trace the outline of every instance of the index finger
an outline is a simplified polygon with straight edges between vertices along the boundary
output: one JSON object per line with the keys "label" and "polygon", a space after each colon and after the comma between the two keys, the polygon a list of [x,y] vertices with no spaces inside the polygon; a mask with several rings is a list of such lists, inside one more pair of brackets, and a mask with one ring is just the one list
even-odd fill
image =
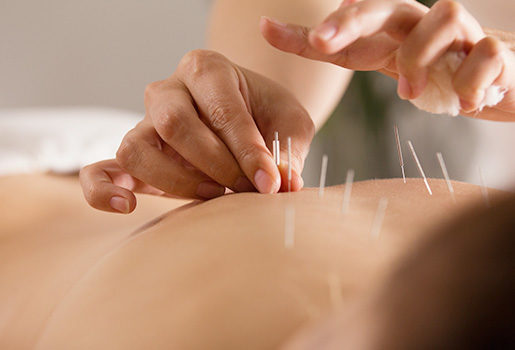
{"label": "index finger", "polygon": [[346,68],[354,70],[378,70],[390,76],[393,74],[383,69],[388,67],[391,63],[392,54],[398,47],[398,43],[392,39],[386,41],[384,37],[371,37],[364,40],[360,40],[350,45],[337,53],[331,54],[325,54],[311,46],[309,39],[310,28],[293,24],[284,24],[270,18],[262,17],[260,24],[260,29],[265,39],[273,46],[282,51],[295,54],[309,59],[328,62]]}
{"label": "index finger", "polygon": [[342,6],[334,12],[321,24],[314,29],[310,34],[309,39],[312,46],[316,49],[326,54],[334,54],[362,37],[367,37],[377,33],[383,31],[395,39],[401,40],[408,35],[411,30],[420,20],[429,9],[425,6],[414,1],[400,1],[366,0],[346,6]]}
{"label": "index finger", "polygon": [[182,64],[188,64],[188,69],[179,70],[179,78],[188,88],[196,103],[202,117],[215,133],[227,146],[248,178],[261,193],[276,193],[280,187],[280,175],[262,136],[251,114],[249,99],[250,93],[244,75],[224,57],[214,52],[201,50],[191,55],[188,60]]}

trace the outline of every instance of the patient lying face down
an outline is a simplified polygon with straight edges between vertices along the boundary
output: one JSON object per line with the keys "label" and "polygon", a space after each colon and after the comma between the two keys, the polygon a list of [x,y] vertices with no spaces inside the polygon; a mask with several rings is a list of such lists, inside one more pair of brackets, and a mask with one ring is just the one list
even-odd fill
{"label": "patient lying face down", "polygon": [[[203,203],[193,203],[164,215],[137,231],[129,232],[97,259],[74,281],[38,327],[35,343],[39,349],[68,348],[72,343],[75,348],[115,348],[242,349],[276,348],[286,343],[303,326],[324,318],[328,314],[346,312],[383,286],[383,282],[400,254],[427,235],[428,229],[436,227],[474,201],[483,206],[480,187],[454,182],[457,202],[453,201],[442,180],[430,180],[434,195],[430,197],[420,179],[409,179],[407,185],[396,179],[359,182],[354,184],[349,211],[341,214],[343,186],[327,188],[322,196],[314,189],[276,195],[244,194],[229,195]],[[288,205],[295,208],[295,234],[292,246],[285,246],[285,212]],[[371,230],[380,198],[388,198],[384,221],[377,237],[371,237]],[[110,236],[108,232],[95,238],[99,245]],[[490,190],[491,199],[505,194]],[[15,346],[7,336],[0,342]],[[84,245],[82,254],[96,245]],[[62,284],[68,278],[62,273]],[[27,257],[16,256],[11,259],[23,259]],[[345,327],[352,330],[352,322]]]}

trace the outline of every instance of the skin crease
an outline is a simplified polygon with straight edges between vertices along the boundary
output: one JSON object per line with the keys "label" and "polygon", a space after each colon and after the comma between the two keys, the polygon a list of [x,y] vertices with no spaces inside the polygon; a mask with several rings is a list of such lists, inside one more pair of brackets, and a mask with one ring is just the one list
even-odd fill
{"label": "skin crease", "polygon": [[[170,212],[142,226],[142,222],[120,227],[118,217],[93,211],[78,203],[78,183],[32,176],[0,182],[2,193],[19,192],[27,182],[35,185],[24,197],[35,208],[25,213],[25,226],[0,241],[0,251],[4,252],[0,273],[3,309],[0,343],[7,347],[51,349],[65,348],[72,342],[76,348],[140,348],[150,344],[158,348],[228,349],[253,348],[274,348],[285,342],[299,328],[324,316],[334,308],[352,304],[367,290],[379,283],[399,253],[424,236],[424,230],[455,214],[472,202],[482,202],[480,187],[454,182],[458,204],[453,203],[443,180],[429,179],[435,195],[429,197],[421,179],[409,179],[406,185],[400,179],[357,182],[353,187],[350,211],[346,217],[341,215],[342,186],[327,188],[323,197],[319,198],[318,189],[306,189],[297,193],[271,195],[235,194]],[[284,249],[283,216],[287,202],[295,206],[295,247],[291,250]],[[383,196],[389,200],[385,219],[378,239],[374,240],[369,235],[378,202]],[[144,196],[140,198],[147,207],[157,208],[155,215],[188,202]],[[331,299],[329,284],[336,277],[339,282],[342,299]],[[68,188],[59,198],[55,198],[55,188]],[[489,190],[490,197],[502,196],[503,192]],[[44,211],[36,203],[46,202]],[[68,224],[62,223],[64,212]]]}
{"label": "skin crease", "polygon": [[[297,57],[281,55],[264,41],[256,27],[260,12],[269,12],[274,15],[286,14],[286,19],[302,21],[322,16],[338,5],[334,0],[295,2],[297,11],[291,12],[287,1],[278,2],[269,0],[258,2],[221,0],[214,4],[209,30],[208,47],[225,53],[236,60],[251,67],[260,67],[256,70],[290,88],[293,97],[277,92],[276,83],[269,81],[264,89],[258,75],[245,68],[240,68],[226,60],[225,68],[212,62],[220,61],[213,52],[197,50],[186,54],[175,74],[167,79],[149,85],[145,92],[146,118],[124,138],[117,155],[118,167],[112,163],[92,165],[81,174],[87,199],[93,207],[106,211],[127,213],[135,209],[135,199],[132,191],[122,189],[116,179],[131,177],[130,182],[137,183],[144,193],[159,193],[186,198],[212,198],[222,195],[225,187],[237,192],[253,191],[256,187],[263,194],[286,189],[279,187],[279,177],[286,177],[285,166],[280,167],[281,174],[273,167],[271,155],[264,145],[270,149],[273,132],[278,131],[293,138],[293,191],[302,188],[301,171],[313,133],[313,122],[320,126],[331,113],[350,78],[350,73],[318,62],[308,62]],[[226,78],[237,73],[242,96],[233,96],[237,86]],[[236,52],[226,46],[228,42],[234,43],[229,47],[239,47],[234,41],[244,44],[247,49]],[[258,113],[249,106],[253,104],[270,113]],[[261,90],[259,95],[245,94],[247,90]],[[189,138],[180,137],[180,129],[188,131]],[[248,111],[244,112],[240,103],[244,98]],[[268,176],[266,180],[258,174],[259,168]],[[284,142],[281,151],[283,155],[287,152]],[[310,111],[312,120],[306,113],[303,105]],[[260,57],[254,62],[249,61],[249,57]],[[248,33],[244,36],[234,37],[236,33]],[[109,186],[109,178],[113,178],[114,186]],[[163,169],[155,164],[168,164]],[[271,114],[283,117],[270,119]],[[199,118],[212,130],[200,123]],[[255,121],[259,130],[251,125]],[[196,75],[192,82],[187,78]],[[293,101],[297,96],[302,102]],[[113,206],[114,196],[118,205]],[[252,49],[260,52],[252,55]],[[324,93],[322,87],[331,91]],[[106,170],[106,165],[115,172]]]}
{"label": "skin crease", "polygon": [[[341,0],[307,0],[287,1],[265,0],[261,1],[243,0],[219,0],[214,2],[210,17],[209,27],[207,33],[207,47],[221,53],[238,64],[250,70],[255,71],[279,83],[293,93],[310,115],[317,129],[323,125],[339,102],[352,76],[352,72],[325,63],[302,59],[293,55],[285,55],[268,44],[257,28],[261,16],[273,17],[289,23],[302,23],[313,26],[322,21],[326,15],[335,9],[340,5]],[[246,50],[241,50],[243,44]]]}
{"label": "skin crease", "polygon": [[[240,193],[256,189],[263,193],[283,192],[286,164],[280,166],[278,173],[272,163],[270,148],[273,131],[281,130],[281,135],[292,136],[295,149],[293,153],[293,191],[302,188],[301,171],[314,130],[313,124],[318,127],[328,116],[351,75],[347,70],[334,75],[333,68],[312,61],[324,61],[355,70],[376,70],[398,80],[398,93],[402,98],[413,99],[421,93],[425,85],[427,67],[448,50],[465,50],[468,56],[453,76],[453,85],[461,100],[463,115],[490,120],[513,121],[515,105],[515,54],[509,49],[514,47],[512,34],[493,30],[483,30],[465,8],[452,0],[441,0],[430,9],[414,1],[388,1],[378,0],[346,1],[319,25],[312,25],[316,18],[334,4],[330,1],[314,4],[308,1],[296,4],[296,11],[291,11],[286,3],[253,2],[225,0],[215,3],[210,27],[209,46],[227,55],[231,60],[215,52],[198,50],[187,53],[175,73],[167,79],[148,85],[145,98],[147,117],[123,139],[115,161],[96,163],[82,171],[81,178],[88,202],[94,207],[106,211],[128,213],[136,207],[134,191],[118,180],[122,178],[135,185],[140,192],[190,198],[212,198],[223,195],[226,187]],[[259,11],[294,22],[305,22],[303,26],[283,23],[269,18],[261,18],[260,32],[273,47],[311,59],[307,61],[293,55],[282,55],[267,48],[255,29],[253,20]],[[485,89],[493,83],[506,90],[505,98],[497,106],[476,111]],[[331,38],[323,34],[327,28],[336,26],[336,34]],[[245,65],[265,75],[255,73],[239,64]],[[241,16],[237,15],[224,16],[241,10]],[[278,81],[281,85],[267,80],[266,76]],[[283,141],[281,153],[287,152]]]}
{"label": "skin crease", "polygon": [[103,255],[128,237],[132,232],[172,209],[185,205],[188,201],[152,196],[142,196],[138,198],[141,206],[128,216],[119,216],[92,210],[84,200],[76,177],[63,177],[35,174],[0,177],[0,198],[9,200],[0,201],[0,290],[0,349],[32,349],[38,335],[51,312],[77,280]]}
{"label": "skin crease", "polygon": [[[398,95],[404,99],[414,99],[422,93],[427,82],[427,68],[447,51],[462,50],[469,54],[453,76],[453,86],[461,101],[463,114],[479,118],[502,121],[515,120],[514,85],[515,54],[510,50],[512,43],[504,44],[511,37],[507,35],[487,37],[477,21],[457,2],[449,0],[440,0],[429,9],[414,1],[397,0],[393,1],[373,0],[356,1],[346,2],[312,30],[307,27],[292,24],[288,25],[271,20],[263,19],[261,23],[262,32],[269,42],[278,49],[312,59],[330,62],[354,70],[376,70],[398,79]],[[496,84],[507,91],[505,98],[497,106],[476,112],[484,94],[484,89],[492,84]],[[491,30],[488,34],[497,34]]]}
{"label": "skin crease", "polygon": [[[58,205],[53,208],[57,208],[55,212],[54,213],[51,209],[53,205],[49,204],[49,208],[47,205],[45,201],[45,208],[43,208],[42,212],[48,211],[45,215],[45,213],[41,214],[41,216],[35,219],[34,224],[31,220],[26,221],[22,221],[27,225],[27,231],[25,232],[40,232],[38,231],[43,225],[48,224],[48,215],[47,217],[48,212],[53,212],[54,214],[57,213],[62,216],[62,208],[65,206],[61,207]],[[12,273],[12,271],[18,271],[19,274],[22,274],[27,275],[26,270],[25,272],[26,267],[24,264],[25,262],[20,263],[18,260],[19,265],[14,264],[14,265],[9,264],[1,265],[6,269],[2,271],[7,271],[8,273]],[[7,251],[11,248],[6,242],[10,243],[14,242],[14,244],[18,244],[23,249],[25,249],[24,242],[22,241],[17,241],[17,237],[13,238],[9,238],[14,240],[13,241],[9,241],[4,239],[2,242],[3,248]],[[15,328],[21,324],[23,324],[23,321],[13,322],[7,322],[13,320],[11,319],[4,321],[9,318],[4,314],[3,315],[3,320],[2,324],[7,324],[7,329],[10,330],[13,328]],[[85,266],[95,260],[98,256],[102,255],[103,252],[96,252],[96,253],[92,255],[87,260],[86,258],[84,267]],[[81,228],[85,230],[84,232],[89,234],[91,229],[92,229],[91,222],[90,220],[85,220],[88,218],[84,219],[84,225],[87,229]],[[20,307],[25,310],[30,310],[30,306],[26,304],[28,300],[30,300],[31,299],[27,298],[23,300],[21,300],[19,305],[23,305]],[[101,247],[107,248],[105,249],[111,248],[116,245],[116,238],[115,240],[109,242],[105,242],[105,243],[106,244]],[[18,292],[17,296],[19,296],[19,290],[23,288],[13,288],[13,289],[8,292],[13,293],[13,294],[7,294],[11,299],[12,301],[12,296],[15,292]],[[29,262],[33,265],[30,266],[36,266],[41,262],[34,258],[33,260],[29,259],[25,260]],[[77,246],[77,252],[83,252],[82,247],[80,241]],[[24,267],[17,270],[9,270],[11,266]],[[20,315],[15,308],[9,310],[15,315]],[[21,286],[25,288],[26,291],[27,287],[31,287],[31,284],[21,284]],[[44,314],[48,311],[48,307],[42,307],[43,310],[42,314]],[[7,209],[3,211],[7,213],[11,212],[12,208],[5,208]],[[57,276],[61,277],[63,276],[68,277],[70,277],[64,273],[61,275],[57,274]],[[20,212],[26,212],[26,208],[20,207],[21,208]],[[11,336],[15,333],[8,332],[10,331],[6,331],[2,333],[10,334]],[[62,228],[61,228],[60,234],[67,233]],[[64,255],[62,255],[63,259],[66,259],[67,255],[65,253],[61,253]],[[24,276],[29,278],[34,277],[29,272],[28,276]],[[44,337],[51,337],[51,329],[50,331],[50,335],[48,336],[46,332]],[[489,116],[490,111],[485,111],[485,115]],[[65,240],[63,247],[67,247],[67,243],[65,239],[64,242]],[[68,215],[73,215],[74,211],[70,211]],[[12,224],[13,226],[18,223],[14,223],[10,221],[7,222]],[[119,237],[124,237],[125,233],[121,233]],[[507,39],[511,38],[508,34],[503,37],[509,38]],[[28,197],[26,196],[22,196],[25,201]],[[25,220],[28,218],[24,215],[22,218]],[[93,243],[96,247],[96,243],[94,239],[93,238]],[[41,300],[36,300],[33,302],[37,303]],[[476,197],[477,196],[478,196],[476,192],[478,191],[474,191]],[[62,267],[58,266],[55,268],[59,269]],[[477,190],[477,187],[470,187],[475,189],[476,190]],[[285,77],[284,81],[289,81]],[[49,241],[51,241],[53,237],[50,237]],[[19,332],[18,335],[22,334],[25,335],[21,332]],[[118,221],[118,225],[119,224],[123,221]],[[116,226],[113,222],[112,227]],[[386,256],[389,256],[388,253],[385,253]],[[29,257],[31,255],[29,254],[25,256]],[[17,316],[20,317],[18,320],[22,318],[22,316]],[[131,210],[135,207],[133,206],[132,205]],[[140,183],[141,187],[145,187],[141,184]],[[19,196],[19,193],[16,193],[17,196]],[[35,248],[40,249],[40,246]],[[487,117],[487,119],[492,119],[489,117]],[[110,222],[111,219],[106,220]],[[31,338],[30,337],[29,342],[30,340],[35,338]],[[95,238],[99,237],[100,236],[95,236]],[[44,274],[43,276],[39,275],[38,276],[44,277]],[[298,96],[301,96],[300,92]],[[330,111],[330,108],[326,109]],[[156,200],[160,200],[157,197]],[[55,225],[59,226],[59,223]],[[100,228],[103,225],[99,225]],[[299,317],[300,320],[303,317]],[[35,332],[35,334],[40,334],[36,332]],[[49,339],[47,338],[43,338],[47,340]],[[134,202],[135,203],[131,203],[131,205],[136,203]],[[18,219],[21,221],[21,218]],[[42,242],[43,244],[46,242]],[[65,311],[61,311],[59,312],[63,312]],[[69,325],[67,326],[71,326],[73,325]],[[18,330],[20,329],[22,328],[18,328]],[[62,250],[65,251],[66,249]],[[32,314],[31,312],[28,313]],[[308,95],[307,92],[306,95]],[[80,325],[77,326],[80,327]],[[324,113],[319,113],[322,114]],[[166,202],[169,203],[171,202]],[[34,226],[29,226],[32,225]],[[8,232],[10,231],[5,231]],[[395,250],[397,249],[392,249]],[[3,275],[6,276],[8,275]],[[30,292],[32,291],[27,291]],[[326,303],[327,305],[327,300]],[[54,306],[56,305],[51,305]],[[63,278],[64,281],[64,277]]]}

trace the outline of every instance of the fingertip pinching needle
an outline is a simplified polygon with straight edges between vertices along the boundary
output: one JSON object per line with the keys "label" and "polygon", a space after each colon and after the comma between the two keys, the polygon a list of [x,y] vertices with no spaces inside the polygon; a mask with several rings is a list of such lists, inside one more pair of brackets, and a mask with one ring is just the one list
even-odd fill
{"label": "fingertip pinching needle", "polygon": [[280,146],[278,130],[274,132],[273,149],[273,157],[274,161],[278,167],[280,164]]}
{"label": "fingertip pinching needle", "polygon": [[291,192],[292,174],[291,155],[291,137],[288,137],[287,139],[287,143],[288,161],[288,175],[287,173],[288,179],[288,192]]}

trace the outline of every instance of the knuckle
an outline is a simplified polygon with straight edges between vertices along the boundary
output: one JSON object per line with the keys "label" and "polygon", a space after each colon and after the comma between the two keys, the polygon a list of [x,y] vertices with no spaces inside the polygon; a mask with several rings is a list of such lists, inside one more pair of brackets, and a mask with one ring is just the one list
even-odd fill
{"label": "knuckle", "polygon": [[298,41],[299,43],[293,47],[292,53],[293,53],[300,56],[306,56],[311,47],[308,43],[308,38],[310,34],[310,29],[306,27],[302,27],[297,31],[299,32],[299,36],[305,40],[300,40]]}
{"label": "knuckle", "polygon": [[157,91],[158,91],[161,84],[161,81],[156,81],[146,85],[144,92],[144,98],[145,104],[147,104],[151,101],[152,97],[156,95]]}
{"label": "knuckle", "polygon": [[215,62],[219,61],[221,55],[213,51],[200,49],[199,49],[188,52],[181,60],[179,66],[181,69],[185,69],[190,74],[201,75],[210,70]]}
{"label": "knuckle", "polygon": [[91,206],[96,207],[96,206],[99,201],[101,194],[99,189],[94,183],[90,183],[84,187],[83,186],[83,190],[84,196],[86,200]]}
{"label": "knuckle", "polygon": [[402,42],[407,37],[418,22],[418,20],[413,19],[411,14],[419,11],[418,6],[411,1],[405,0],[400,0],[397,4],[395,10],[396,14],[392,16],[390,20],[388,20],[384,29],[386,33],[396,40]]}
{"label": "knuckle", "polygon": [[117,151],[116,156],[117,163],[119,164],[122,169],[126,170],[134,168],[140,161],[141,156],[139,150],[139,144],[137,139],[129,132],[124,138],[120,146]]}
{"label": "knuckle", "polygon": [[398,50],[396,60],[396,64],[400,73],[408,78],[415,74],[416,72],[421,66],[418,55],[418,53],[416,53],[406,45],[401,45]]}
{"label": "knuckle", "polygon": [[441,20],[447,23],[452,23],[461,21],[464,14],[464,9],[462,5],[456,1],[452,0],[439,0],[434,6],[435,11],[437,11],[440,19]]}
{"label": "knuckle", "polygon": [[220,131],[229,132],[231,128],[232,123],[231,112],[232,112],[230,107],[226,105],[217,103],[212,108],[209,114],[209,119],[211,125],[215,131]]}
{"label": "knuckle", "polygon": [[237,158],[240,163],[245,164],[253,161],[256,158],[258,151],[262,148],[258,145],[254,144],[250,143],[250,144],[241,145],[237,153]]}
{"label": "knuckle", "polygon": [[185,123],[183,119],[185,115],[179,109],[175,108],[173,109],[169,109],[159,115],[155,119],[155,126],[156,130],[162,138],[166,140],[170,140],[178,135],[181,135],[185,133],[184,127]]}

